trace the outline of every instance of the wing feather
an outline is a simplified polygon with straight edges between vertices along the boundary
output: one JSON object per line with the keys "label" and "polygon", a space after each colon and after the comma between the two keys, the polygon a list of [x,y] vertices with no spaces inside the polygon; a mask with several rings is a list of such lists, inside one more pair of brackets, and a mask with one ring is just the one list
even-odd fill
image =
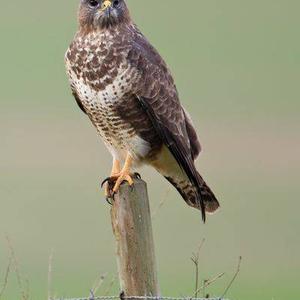
{"label": "wing feather", "polygon": [[202,150],[200,142],[195,129],[193,122],[189,113],[184,109],[185,118],[186,122],[186,127],[190,142],[193,158],[195,160],[196,160]]}
{"label": "wing feather", "polygon": [[[139,75],[135,87],[135,96],[141,104],[143,109],[147,114],[153,126],[163,142],[172,154],[181,168],[186,173],[191,183],[197,188],[197,200],[201,209],[203,221],[206,219],[204,202],[201,196],[201,190],[203,182],[199,176],[194,163],[194,158],[198,155],[199,149],[191,144],[189,133],[195,133],[191,129],[191,123],[187,121],[187,117],[180,103],[177,90],[170,72],[162,58],[154,48],[140,32],[137,32],[133,43],[131,49],[128,54],[128,60],[132,68],[136,70]],[[196,136],[191,134],[192,138]]]}
{"label": "wing feather", "polygon": [[71,86],[72,94],[73,95],[75,99],[77,104],[83,113],[87,114],[87,113],[82,103],[82,102],[75,89]]}
{"label": "wing feather", "polygon": [[201,209],[202,217],[204,223],[206,219],[204,202],[201,196],[201,192],[202,182],[199,177],[199,174],[196,169],[194,163],[191,153],[187,151],[187,149],[181,142],[168,128],[161,119],[160,119],[152,108],[148,100],[142,97],[137,97],[141,104],[144,110],[147,114],[151,121],[156,131],[159,135],[163,142],[167,147],[174,157],[181,168],[186,174],[193,185],[196,186],[198,191],[197,196]]}
{"label": "wing feather", "polygon": [[139,75],[135,87],[135,95],[151,121],[153,126],[163,142],[172,154],[181,168],[186,173],[191,183],[197,188],[197,200],[201,209],[203,222],[206,218],[204,201],[201,196],[201,190],[203,182],[196,169],[193,158],[197,157],[200,151],[200,145],[194,128],[188,114],[186,114],[180,103],[177,90],[174,81],[166,64],[156,50],[138,30],[137,30],[130,50],[128,54],[128,61],[133,69],[135,69]]}

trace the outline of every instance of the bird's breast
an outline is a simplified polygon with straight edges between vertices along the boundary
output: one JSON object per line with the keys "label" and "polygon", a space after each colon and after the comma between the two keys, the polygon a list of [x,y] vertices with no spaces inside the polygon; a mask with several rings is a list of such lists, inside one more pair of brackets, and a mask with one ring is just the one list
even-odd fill
{"label": "bird's breast", "polygon": [[[96,43],[80,39],[77,39],[70,47],[66,54],[66,65],[71,87],[78,97],[82,106],[103,139],[110,152],[121,159],[125,157],[128,150],[138,161],[146,157],[151,150],[151,146],[144,136],[138,133],[139,128],[143,128],[143,132],[147,132],[146,128],[150,126],[142,115],[133,96],[134,84],[137,80],[139,75],[136,70],[128,65],[126,47],[122,51],[112,44],[100,42]],[[141,121],[145,122],[145,127],[143,127]]]}

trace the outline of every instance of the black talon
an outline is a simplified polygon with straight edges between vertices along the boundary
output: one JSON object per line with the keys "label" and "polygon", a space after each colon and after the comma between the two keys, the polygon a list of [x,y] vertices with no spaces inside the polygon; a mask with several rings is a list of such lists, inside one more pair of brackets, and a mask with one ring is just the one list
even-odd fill
{"label": "black talon", "polygon": [[101,187],[102,189],[105,183],[110,181],[111,179],[112,178],[108,177],[105,179],[104,180],[101,184]]}
{"label": "black talon", "polygon": [[112,197],[113,201],[115,201],[115,198],[116,192],[113,192]]}
{"label": "black talon", "polygon": [[111,198],[109,197],[107,197],[105,198],[107,203],[112,206],[113,205],[111,201]]}
{"label": "black talon", "polygon": [[135,172],[134,175],[137,179],[141,179],[141,175],[139,173]]}

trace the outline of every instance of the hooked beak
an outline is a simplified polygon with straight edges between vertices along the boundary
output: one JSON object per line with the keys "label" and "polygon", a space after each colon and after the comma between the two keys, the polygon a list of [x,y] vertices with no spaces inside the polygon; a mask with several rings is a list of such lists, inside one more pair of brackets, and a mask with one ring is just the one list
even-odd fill
{"label": "hooked beak", "polygon": [[107,0],[103,1],[103,2],[101,6],[100,11],[104,11],[112,6],[112,1],[108,0]]}

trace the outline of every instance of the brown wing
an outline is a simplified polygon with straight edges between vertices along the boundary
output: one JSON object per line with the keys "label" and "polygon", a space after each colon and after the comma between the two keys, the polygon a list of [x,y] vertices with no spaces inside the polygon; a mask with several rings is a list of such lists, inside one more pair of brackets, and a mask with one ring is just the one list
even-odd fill
{"label": "brown wing", "polygon": [[84,112],[86,115],[87,113],[77,93],[74,87],[71,84],[72,95],[73,95],[75,99],[77,104],[83,113]]}
{"label": "brown wing", "polygon": [[[189,116],[182,107],[178,97],[178,93],[171,74],[164,61],[158,53],[138,30],[128,55],[128,59],[132,67],[136,68],[140,74],[140,78],[137,82],[135,88],[136,96],[148,99],[148,102],[157,116],[173,135],[184,144],[187,151],[193,156],[197,156],[200,152],[198,139]],[[195,144],[193,147],[191,142]]]}
{"label": "brown wing", "polygon": [[163,142],[168,148],[182,169],[186,174],[191,182],[198,189],[197,199],[201,208],[203,221],[205,221],[205,210],[203,200],[200,192],[202,184],[194,164],[194,160],[199,148],[191,146],[188,130],[191,132],[191,124],[186,122],[186,115],[179,101],[177,90],[172,77],[164,61],[157,52],[138,31],[132,44],[132,47],[128,54],[128,60],[131,66],[137,70],[140,76],[135,85],[135,94]]}
{"label": "brown wing", "polygon": [[196,160],[200,153],[202,149],[199,139],[197,134],[192,120],[191,117],[188,112],[184,109],[183,108],[185,116],[186,127],[190,142],[191,149],[194,161],[195,160]]}

